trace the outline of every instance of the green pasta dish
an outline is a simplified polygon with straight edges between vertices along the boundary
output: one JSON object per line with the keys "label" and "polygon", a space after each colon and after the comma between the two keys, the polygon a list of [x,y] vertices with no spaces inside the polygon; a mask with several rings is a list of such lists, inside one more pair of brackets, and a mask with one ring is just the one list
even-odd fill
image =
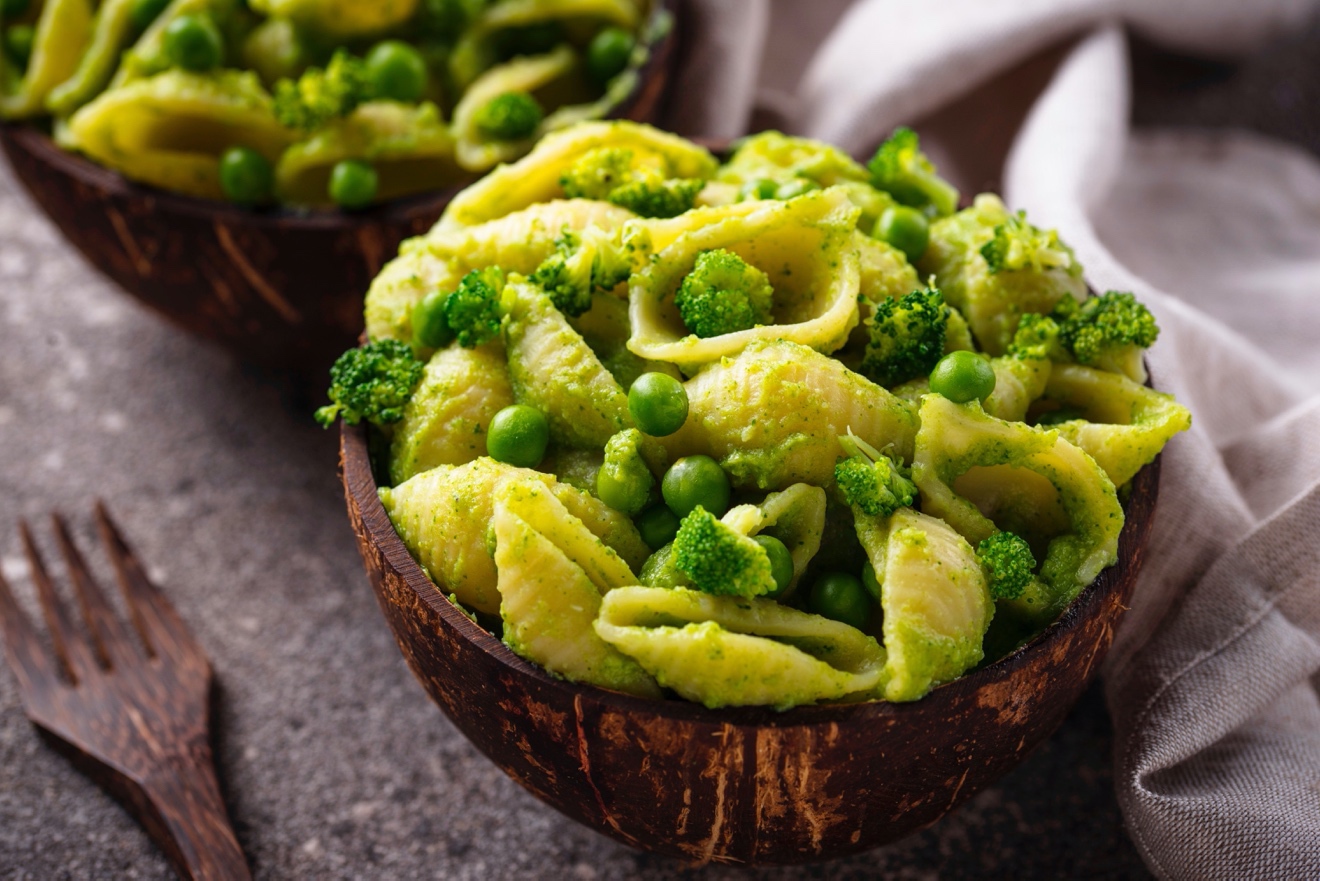
{"label": "green pasta dish", "polygon": [[499,168],[458,195],[432,231],[405,244],[365,299],[369,342],[338,360],[321,423],[368,421],[381,501],[408,550],[440,590],[519,655],[561,678],[647,697],[676,696],[713,707],[869,700],[910,701],[1020,647],[1049,625],[1117,556],[1124,488],[1191,419],[1184,406],[1147,386],[1142,354],[1159,333],[1151,313],[1128,292],[1088,296],[1081,265],[1067,244],[986,193],[960,211],[958,193],[937,174],[911,131],[900,128],[865,167],[829,145],[767,131],[738,141],[724,163],[696,144],[639,124],[587,122],[547,136],[522,160]]}
{"label": "green pasta dish", "polygon": [[51,119],[56,142],[136,181],[189,195],[250,205],[279,204],[357,208],[399,196],[456,185],[498,164],[523,156],[542,135],[578,122],[607,116],[635,91],[652,48],[673,26],[668,12],[650,0],[26,0],[0,2],[0,119]]}

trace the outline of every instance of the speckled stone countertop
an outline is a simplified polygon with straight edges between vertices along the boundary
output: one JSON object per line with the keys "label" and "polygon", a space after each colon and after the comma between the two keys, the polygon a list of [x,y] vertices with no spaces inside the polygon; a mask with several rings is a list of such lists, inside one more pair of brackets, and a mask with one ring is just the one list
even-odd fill
{"label": "speckled stone countertop", "polygon": [[[335,436],[311,424],[314,401],[280,379],[245,368],[178,333],[103,281],[60,239],[6,173],[0,175],[0,566],[26,603],[32,600],[16,536],[19,517],[33,521],[53,554],[43,517],[52,508],[69,514],[79,537],[90,543],[91,500],[103,497],[210,654],[219,679],[217,754],[237,834],[259,878],[666,878],[696,874],[711,878],[1143,877],[1147,874],[1122,825],[1112,792],[1109,724],[1098,689],[1089,691],[1058,733],[1008,777],[929,830],[871,854],[813,867],[753,872],[687,866],[629,850],[561,817],[518,787],[468,744],[412,680],[375,605],[347,525],[335,467]],[[126,813],[39,741],[23,715],[13,677],[0,669],[0,879],[171,878],[166,862]],[[1320,34],[1315,27],[1240,69],[1173,60],[1138,45],[1136,120],[1221,125],[1236,122],[1318,147],[1315,119],[1302,123],[1292,109],[1315,91],[1313,65]]]}

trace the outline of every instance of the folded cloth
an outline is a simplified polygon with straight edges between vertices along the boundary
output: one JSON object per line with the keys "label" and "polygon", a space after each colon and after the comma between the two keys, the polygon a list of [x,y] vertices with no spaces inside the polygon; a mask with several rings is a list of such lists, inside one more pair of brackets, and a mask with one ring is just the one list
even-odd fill
{"label": "folded cloth", "polygon": [[[719,0],[703,0],[698,8],[725,8],[719,36],[698,29],[693,40],[706,65],[682,90],[687,108],[679,123],[689,134],[728,137],[749,120],[755,103],[790,130],[865,153],[897,126],[940,109],[1031,54],[1069,39],[1076,40],[1017,132],[1003,174],[1005,198],[1039,225],[1056,227],[1077,253],[1094,288],[1132,290],[1152,308],[1163,331],[1149,358],[1153,380],[1193,409],[1194,429],[1172,441],[1165,452],[1160,502],[1142,577],[1103,671],[1114,726],[1116,793],[1135,844],[1157,876],[1179,878],[1320,878],[1320,392],[1320,162],[1294,148],[1245,134],[1128,130],[1129,90],[1125,27],[1186,50],[1225,56],[1249,50],[1315,12],[1312,0],[955,0],[934,4],[865,0],[852,5],[757,1],[753,30],[740,26]],[[741,72],[735,83],[719,79],[720,63]]]}

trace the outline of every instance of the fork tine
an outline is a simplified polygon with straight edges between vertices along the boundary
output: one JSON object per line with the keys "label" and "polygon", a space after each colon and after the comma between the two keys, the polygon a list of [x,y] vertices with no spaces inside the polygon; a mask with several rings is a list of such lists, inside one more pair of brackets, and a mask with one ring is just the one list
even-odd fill
{"label": "fork tine", "polygon": [[29,695],[59,680],[58,674],[42,645],[35,629],[27,616],[18,605],[4,577],[0,574],[0,626],[3,630],[6,653],[10,666],[20,683],[20,690],[26,702]]}
{"label": "fork tine", "polygon": [[172,605],[150,580],[109,514],[103,502],[98,499],[95,509],[99,533],[108,551],[133,622],[149,652],[155,655],[201,654],[200,648]]}
{"label": "fork tine", "polygon": [[81,605],[84,618],[98,656],[106,667],[118,667],[132,662],[138,655],[134,641],[108,602],[104,594],[72,539],[65,522],[58,514],[52,514],[52,525]]}
{"label": "fork tine", "polygon": [[30,570],[50,633],[55,653],[69,681],[75,685],[96,668],[96,662],[87,644],[74,628],[66,610],[57,593],[37,549],[26,520],[21,520],[19,525],[22,541]]}

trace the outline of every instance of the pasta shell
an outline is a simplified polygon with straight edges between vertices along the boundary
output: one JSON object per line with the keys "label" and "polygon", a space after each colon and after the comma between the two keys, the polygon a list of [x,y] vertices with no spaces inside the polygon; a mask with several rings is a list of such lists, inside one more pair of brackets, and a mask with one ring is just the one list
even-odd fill
{"label": "pasta shell", "polygon": [[601,637],[634,659],[662,685],[711,708],[744,705],[766,705],[782,709],[872,690],[881,684],[887,654],[874,639],[845,624],[784,606],[771,600],[717,597],[683,588],[658,588],[635,586],[616,589],[605,596],[594,628]]}
{"label": "pasta shell", "polygon": [[[833,188],[783,202],[767,201],[690,212],[660,227],[651,239],[655,252],[649,264],[630,279],[630,312],[634,329],[628,348],[641,357],[693,368],[736,353],[753,341],[779,339],[799,343],[827,353],[842,347],[858,322],[859,260],[853,241],[854,208],[843,193]],[[767,275],[774,290],[774,323],[703,339],[689,333],[675,303],[674,294],[700,254],[711,249],[728,249]],[[666,233],[683,230],[669,245],[663,246]]]}

